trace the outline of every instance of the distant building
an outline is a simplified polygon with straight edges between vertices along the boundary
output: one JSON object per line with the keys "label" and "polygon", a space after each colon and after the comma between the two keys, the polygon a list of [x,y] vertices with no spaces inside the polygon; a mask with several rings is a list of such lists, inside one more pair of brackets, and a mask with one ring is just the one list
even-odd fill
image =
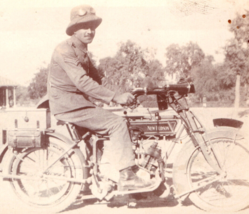
{"label": "distant building", "polygon": [[6,109],[14,107],[16,104],[16,88],[18,84],[13,81],[10,80],[0,76],[0,109]]}

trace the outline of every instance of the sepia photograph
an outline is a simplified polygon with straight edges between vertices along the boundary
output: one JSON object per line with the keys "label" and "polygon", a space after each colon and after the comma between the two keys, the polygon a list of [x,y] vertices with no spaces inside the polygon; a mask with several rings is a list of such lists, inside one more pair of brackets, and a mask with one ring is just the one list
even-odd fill
{"label": "sepia photograph", "polygon": [[123,213],[128,214],[177,213],[232,213],[245,214],[249,212],[249,0],[72,0],[0,0],[0,210],[1,214],[23,213],[36,214]]}

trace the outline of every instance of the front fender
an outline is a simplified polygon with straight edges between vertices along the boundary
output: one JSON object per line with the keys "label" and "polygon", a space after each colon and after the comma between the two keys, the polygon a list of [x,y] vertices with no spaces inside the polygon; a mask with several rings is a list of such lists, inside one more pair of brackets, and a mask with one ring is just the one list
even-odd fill
{"label": "front fender", "polygon": [[213,118],[213,123],[215,127],[223,126],[223,127],[225,126],[226,127],[241,128],[243,126],[243,122],[239,120],[228,118],[215,118],[214,120]]}
{"label": "front fender", "polygon": [[230,127],[217,127],[219,128],[214,128],[210,130],[207,130],[203,135],[203,136],[206,142],[207,141],[211,139],[217,138],[221,138],[225,137],[226,138],[230,138],[238,140],[244,139],[243,135],[241,134],[239,129]]}

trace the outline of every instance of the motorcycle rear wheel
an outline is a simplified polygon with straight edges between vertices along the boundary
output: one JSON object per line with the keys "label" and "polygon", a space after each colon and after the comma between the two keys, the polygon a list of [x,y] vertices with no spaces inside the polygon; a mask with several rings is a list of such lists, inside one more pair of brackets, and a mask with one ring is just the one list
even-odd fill
{"label": "motorcycle rear wheel", "polygon": [[[195,149],[193,145],[189,144],[189,149],[185,150],[188,154],[184,157],[188,156],[187,160],[185,159],[184,173],[185,177],[182,177],[182,183],[176,182],[176,186],[183,185],[188,186],[187,190],[198,189],[189,195],[190,200],[198,207],[206,211],[223,212],[233,212],[241,210],[245,208],[249,205],[249,173],[247,173],[249,166],[249,151],[244,147],[232,139],[223,137],[224,138],[210,139],[211,146],[225,174],[219,177],[212,167],[207,163],[199,147]],[[212,181],[213,177],[217,181]],[[202,185],[204,187],[197,188]]]}
{"label": "motorcycle rear wheel", "polygon": [[[42,212],[54,213],[62,211],[71,205],[76,199],[82,188],[82,183],[70,182],[66,180],[62,180],[59,178],[66,178],[83,179],[85,176],[82,167],[84,163],[79,150],[77,149],[72,150],[69,155],[65,155],[58,161],[45,173],[43,173],[44,169],[63,153],[66,149],[65,142],[53,137],[49,137],[49,142],[47,148],[31,148],[16,156],[14,155],[9,162],[8,167],[8,174],[15,176],[22,176],[22,178],[13,178],[9,179],[10,186],[18,200],[22,201],[22,204],[28,205],[26,208],[37,211]],[[49,178],[42,177],[43,174],[54,177]]]}

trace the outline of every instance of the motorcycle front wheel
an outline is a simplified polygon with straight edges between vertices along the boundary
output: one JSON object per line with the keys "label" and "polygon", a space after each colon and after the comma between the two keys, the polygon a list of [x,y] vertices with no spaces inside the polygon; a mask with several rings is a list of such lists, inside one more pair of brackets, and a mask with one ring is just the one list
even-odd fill
{"label": "motorcycle front wheel", "polygon": [[[56,138],[50,136],[48,139],[48,144],[46,148],[31,148],[20,154],[12,156],[8,165],[8,174],[9,174],[17,178],[10,178],[9,181],[11,187],[18,200],[22,201],[27,207],[28,209],[45,212],[54,213],[62,211],[72,204],[80,193],[83,184],[79,182],[71,182],[66,179],[82,179],[85,177],[84,172],[82,167],[84,163],[79,150],[75,149],[63,156],[62,155],[66,148],[64,142]],[[52,163],[54,163],[47,171],[46,168]],[[59,161],[55,161],[58,159],[59,157]]]}
{"label": "motorcycle front wheel", "polygon": [[[225,174],[220,175],[207,163],[199,147],[195,148],[193,145],[189,144],[188,149],[185,150],[185,161],[182,157],[184,168],[182,164],[182,179],[179,183],[179,175],[181,172],[175,174],[176,180],[175,185],[179,190],[179,185],[185,186],[185,190],[195,190],[190,193],[189,198],[196,206],[206,211],[223,212],[232,212],[241,210],[249,206],[249,175],[248,171],[249,167],[249,151],[243,146],[232,139],[223,137],[224,138],[210,139],[210,148],[219,162],[220,166],[224,173]],[[179,163],[176,165],[180,166]]]}

